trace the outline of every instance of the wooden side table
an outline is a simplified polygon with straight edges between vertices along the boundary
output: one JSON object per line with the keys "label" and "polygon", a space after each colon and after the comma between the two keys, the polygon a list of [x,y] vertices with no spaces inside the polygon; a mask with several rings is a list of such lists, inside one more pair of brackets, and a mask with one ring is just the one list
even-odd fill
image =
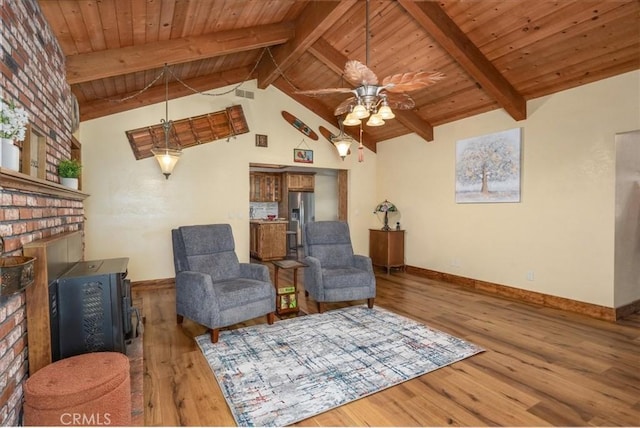
{"label": "wooden side table", "polygon": [[[274,279],[273,283],[276,290],[276,313],[280,315],[292,313],[297,313],[299,309],[297,296],[298,292],[297,285],[297,272],[298,268],[303,268],[309,266],[297,260],[277,260],[272,262],[274,266]],[[293,285],[281,287],[279,285],[279,269],[284,269],[286,270],[293,269]]]}
{"label": "wooden side table", "polygon": [[404,269],[405,265],[404,260],[404,230],[390,230],[370,229],[370,237],[369,254],[372,260],[373,265],[385,267],[388,274],[391,268],[400,268]]}

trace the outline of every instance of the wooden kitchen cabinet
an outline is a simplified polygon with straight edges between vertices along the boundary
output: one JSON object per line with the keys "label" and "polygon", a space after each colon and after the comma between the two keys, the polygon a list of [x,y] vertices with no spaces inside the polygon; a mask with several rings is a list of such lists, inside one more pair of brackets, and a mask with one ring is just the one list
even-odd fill
{"label": "wooden kitchen cabinet", "polygon": [[369,254],[372,260],[373,266],[381,266],[386,268],[388,274],[391,268],[404,268],[404,230],[391,230],[387,231],[378,229],[370,229],[370,237]]}
{"label": "wooden kitchen cabinet", "polygon": [[285,176],[287,181],[287,185],[288,191],[304,191],[313,192],[315,185],[315,178],[314,174],[306,173],[286,173]]}
{"label": "wooden kitchen cabinet", "polygon": [[287,254],[286,239],[286,235],[287,223],[276,221],[252,221],[250,224],[250,253],[251,257],[264,261],[275,260],[281,260],[285,258]]}
{"label": "wooden kitchen cabinet", "polygon": [[250,202],[275,202],[280,201],[281,195],[281,178],[280,174],[265,173],[257,172],[250,172]]}
{"label": "wooden kitchen cabinet", "polygon": [[250,256],[254,258],[257,258],[258,250],[258,224],[251,222],[250,225]]}

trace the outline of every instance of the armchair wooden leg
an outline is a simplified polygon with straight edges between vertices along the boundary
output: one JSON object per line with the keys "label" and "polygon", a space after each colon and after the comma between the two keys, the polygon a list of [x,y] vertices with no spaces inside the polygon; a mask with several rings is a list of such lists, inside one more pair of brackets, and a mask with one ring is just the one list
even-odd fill
{"label": "armchair wooden leg", "polygon": [[374,302],[375,298],[371,298],[367,299],[367,304],[369,309],[372,309],[374,305]]}
{"label": "armchair wooden leg", "polygon": [[176,317],[177,324],[182,324],[184,319],[184,316],[183,315],[177,314]]}
{"label": "armchair wooden leg", "polygon": [[317,302],[318,312],[319,313],[323,313],[326,307],[325,303],[323,302]]}
{"label": "armchair wooden leg", "polygon": [[217,329],[212,329],[210,330],[211,338],[211,342],[213,343],[217,343],[219,339],[219,329],[215,328]]}
{"label": "armchair wooden leg", "polygon": [[274,324],[275,320],[275,313],[273,312],[267,314],[267,320],[269,325],[270,325]]}

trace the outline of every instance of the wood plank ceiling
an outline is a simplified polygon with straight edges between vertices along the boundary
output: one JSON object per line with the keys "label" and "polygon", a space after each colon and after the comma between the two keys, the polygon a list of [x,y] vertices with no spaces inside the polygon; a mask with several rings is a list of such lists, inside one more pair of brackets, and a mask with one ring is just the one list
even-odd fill
{"label": "wood plank ceiling", "polygon": [[[365,0],[322,1],[266,0],[40,0],[39,5],[66,55],[67,78],[79,102],[81,121],[164,101],[164,79],[157,79],[167,62],[174,77],[169,86],[170,99],[188,95],[194,90],[215,92],[216,88],[256,78],[260,89],[272,84],[335,125],[334,108],[349,95],[344,94],[310,97],[294,93],[298,90],[348,86],[341,74],[348,58],[366,63]],[[429,142],[433,139],[433,127],[499,108],[517,121],[527,118],[525,101],[640,68],[640,2],[636,0],[508,0],[441,0],[436,2],[404,0],[370,0],[369,67],[380,77],[412,71],[442,71],[447,77],[431,86],[410,93],[417,106],[411,110],[395,110],[396,118],[379,127],[364,127],[365,145],[375,151],[376,142],[414,132]],[[355,135],[354,128],[346,128]]]}

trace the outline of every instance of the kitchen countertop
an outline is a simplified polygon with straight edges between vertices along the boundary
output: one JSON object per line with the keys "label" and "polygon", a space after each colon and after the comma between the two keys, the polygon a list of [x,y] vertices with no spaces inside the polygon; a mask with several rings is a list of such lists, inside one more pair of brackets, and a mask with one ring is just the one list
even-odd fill
{"label": "kitchen countertop", "polygon": [[284,219],[269,220],[267,219],[250,219],[250,223],[261,224],[281,223],[288,224],[288,220]]}

